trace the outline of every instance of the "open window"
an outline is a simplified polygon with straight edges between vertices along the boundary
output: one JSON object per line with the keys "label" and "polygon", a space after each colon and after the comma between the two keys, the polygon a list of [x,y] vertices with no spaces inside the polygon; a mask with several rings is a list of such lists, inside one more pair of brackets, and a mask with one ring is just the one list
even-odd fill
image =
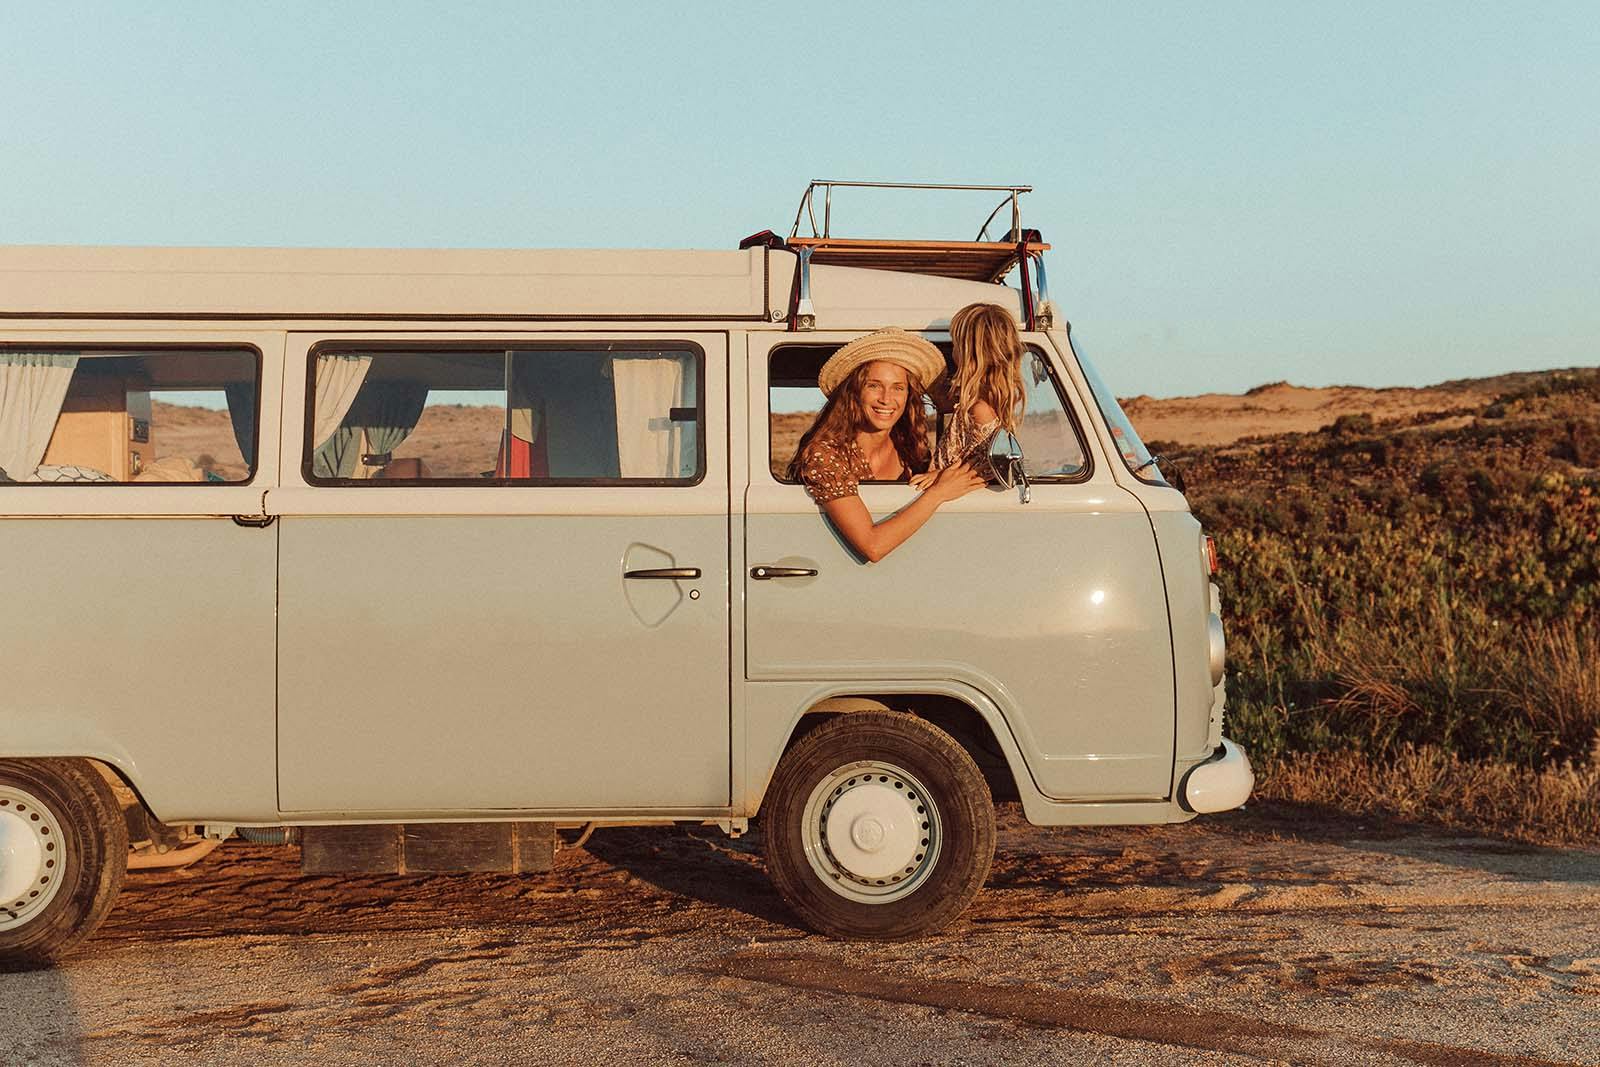
{"label": "open window", "polygon": [[[768,373],[769,405],[769,453],[771,473],[776,480],[793,485],[788,470],[802,436],[812,426],[827,401],[817,383],[821,368],[845,342],[828,344],[800,344],[779,346],[770,353]],[[934,442],[935,411],[924,396],[922,400],[929,428],[928,442],[931,451]],[[948,342],[938,345],[948,358]]]}
{"label": "open window", "polygon": [[[1022,372],[1025,397],[1024,414],[1016,436],[1023,449],[1025,470],[1030,480],[1042,482],[1083,480],[1090,473],[1083,441],[1046,356],[1030,344],[1024,350]],[[770,472],[776,481],[791,483],[787,470],[803,434],[812,426],[826,401],[816,383],[821,367],[843,343],[782,345],[772,350],[768,367]],[[937,415],[931,403],[924,397],[932,449],[945,417]],[[950,345],[947,341],[936,343],[950,363]]]}

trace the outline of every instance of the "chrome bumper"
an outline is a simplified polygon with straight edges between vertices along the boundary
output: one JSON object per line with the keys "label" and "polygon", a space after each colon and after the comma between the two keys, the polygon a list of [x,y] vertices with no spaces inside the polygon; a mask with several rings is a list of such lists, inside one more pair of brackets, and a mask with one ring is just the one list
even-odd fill
{"label": "chrome bumper", "polygon": [[1180,798],[1184,807],[1198,813],[1212,813],[1236,808],[1244,803],[1253,789],[1254,775],[1247,756],[1242,749],[1230,740],[1223,738],[1218,752],[1209,760],[1192,768],[1184,778],[1180,791]]}

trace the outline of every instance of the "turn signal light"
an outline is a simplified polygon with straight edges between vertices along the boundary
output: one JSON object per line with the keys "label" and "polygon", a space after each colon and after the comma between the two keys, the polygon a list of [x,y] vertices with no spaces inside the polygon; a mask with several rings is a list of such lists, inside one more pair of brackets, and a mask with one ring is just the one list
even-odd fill
{"label": "turn signal light", "polygon": [[1214,576],[1218,571],[1218,558],[1214,540],[1210,535],[1203,537],[1205,556],[1208,568],[1208,574]]}

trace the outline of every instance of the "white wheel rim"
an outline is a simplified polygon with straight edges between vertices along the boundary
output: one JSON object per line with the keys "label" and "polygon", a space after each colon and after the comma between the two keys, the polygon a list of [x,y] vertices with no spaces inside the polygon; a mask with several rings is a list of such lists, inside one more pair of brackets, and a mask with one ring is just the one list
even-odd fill
{"label": "white wheel rim", "polygon": [[16,929],[35,919],[54,898],[62,885],[64,870],[64,835],[56,817],[30,793],[13,786],[0,784],[0,931]]}
{"label": "white wheel rim", "polygon": [[923,783],[901,768],[881,761],[869,760],[843,765],[820,781],[808,798],[802,817],[802,844],[808,860],[824,885],[842,897],[867,904],[889,903],[909,897],[929,879],[936,865],[942,845],[942,826],[938,808]]}

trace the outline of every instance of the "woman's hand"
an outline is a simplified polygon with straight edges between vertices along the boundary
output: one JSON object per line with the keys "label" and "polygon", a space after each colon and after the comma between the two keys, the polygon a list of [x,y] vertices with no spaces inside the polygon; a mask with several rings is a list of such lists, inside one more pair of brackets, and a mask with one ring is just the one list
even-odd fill
{"label": "woman's hand", "polygon": [[927,495],[941,503],[952,501],[987,485],[986,479],[975,471],[971,465],[966,462],[941,470],[926,491]]}
{"label": "woman's hand", "polygon": [[912,488],[921,491],[925,490],[937,480],[939,471],[929,471],[924,473],[914,474],[909,478],[909,483]]}

